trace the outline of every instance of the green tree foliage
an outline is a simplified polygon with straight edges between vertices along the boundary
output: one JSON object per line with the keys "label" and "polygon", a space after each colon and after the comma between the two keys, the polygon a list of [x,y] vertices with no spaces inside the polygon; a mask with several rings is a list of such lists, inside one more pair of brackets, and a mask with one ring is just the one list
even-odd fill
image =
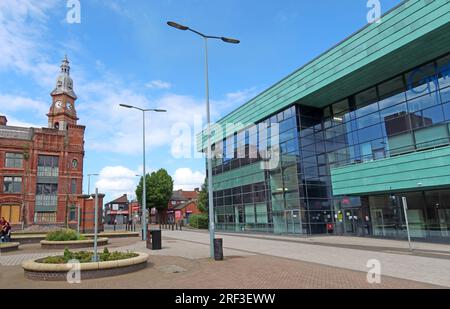
{"label": "green tree foliage", "polygon": [[208,188],[207,179],[205,179],[205,181],[199,194],[198,207],[199,210],[204,214],[208,214],[208,204],[209,206],[208,199]]}
{"label": "green tree foliage", "polygon": [[189,220],[189,226],[193,228],[200,229],[208,229],[208,221],[209,223],[208,216],[205,214],[195,214],[197,215],[192,215]]}
{"label": "green tree foliage", "polygon": [[[168,206],[169,201],[172,195],[173,189],[173,178],[169,175],[165,169],[161,169],[156,172],[151,173],[146,175],[146,208],[149,210],[155,207],[160,215]],[[141,177],[139,184],[136,189],[135,193],[140,204],[142,205],[143,177]]]}

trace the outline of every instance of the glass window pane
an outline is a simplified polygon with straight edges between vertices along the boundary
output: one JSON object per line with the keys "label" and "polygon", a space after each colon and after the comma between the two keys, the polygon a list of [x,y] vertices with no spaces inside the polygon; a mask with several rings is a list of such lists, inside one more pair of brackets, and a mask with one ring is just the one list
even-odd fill
{"label": "glass window pane", "polygon": [[394,136],[392,136],[388,137],[388,143],[390,151],[391,156],[407,152],[409,152],[415,149],[413,136],[412,133],[404,133]]}
{"label": "glass window pane", "polygon": [[378,98],[377,97],[377,92],[375,87],[370,89],[369,89],[360,93],[356,95],[355,96],[355,102],[357,107],[361,106],[365,106],[371,104],[375,102],[377,102]]}
{"label": "glass window pane", "polygon": [[[440,90],[441,100],[442,103],[450,102],[450,87],[446,87],[448,88],[442,89]],[[448,79],[450,80],[450,76]]]}
{"label": "glass window pane", "polygon": [[381,125],[374,125],[376,126],[369,127],[358,131],[358,136],[359,140],[361,143],[365,143],[365,142],[381,138],[383,136],[382,133]]}
{"label": "glass window pane", "polygon": [[439,104],[439,96],[437,92],[433,92],[433,93],[422,96],[412,100],[408,102],[408,109],[410,113],[425,109],[434,105]]}
{"label": "glass window pane", "polygon": [[443,106],[444,110],[445,120],[450,120],[450,103],[445,104]]}
{"label": "glass window pane", "polygon": [[434,127],[425,128],[415,131],[415,136],[417,147],[418,149],[423,148],[427,148],[436,146],[441,145],[448,144],[449,140],[447,126],[445,125],[432,126]]}
{"label": "glass window pane", "polygon": [[347,99],[344,100],[339,102],[338,102],[332,105],[333,113],[334,115],[338,115],[349,111],[349,104]]}
{"label": "glass window pane", "polygon": [[380,99],[380,108],[384,108],[392,105],[398,103],[402,102],[406,100],[405,91],[405,87],[403,79],[403,76],[399,76],[379,85],[378,88]]}
{"label": "glass window pane", "polygon": [[422,95],[429,94],[437,90],[436,71],[434,64],[431,63],[418,68],[406,74],[407,92],[406,92],[408,100]]}
{"label": "glass window pane", "polygon": [[424,123],[424,126],[430,125],[442,122],[444,121],[444,116],[441,104],[437,106],[423,111],[422,115]]}
{"label": "glass window pane", "polygon": [[450,55],[447,56],[442,58],[437,61],[437,66],[439,74],[439,85],[441,89],[445,88],[450,86]]}
{"label": "glass window pane", "polygon": [[357,122],[358,129],[360,129],[376,124],[380,122],[380,118],[379,113],[375,113],[359,118],[356,120]]}

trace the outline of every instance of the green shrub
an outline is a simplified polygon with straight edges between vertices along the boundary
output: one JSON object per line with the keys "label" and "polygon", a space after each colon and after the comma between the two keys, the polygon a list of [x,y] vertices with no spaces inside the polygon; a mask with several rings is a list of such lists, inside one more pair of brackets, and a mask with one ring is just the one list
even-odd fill
{"label": "green shrub", "polygon": [[68,241],[85,240],[86,238],[82,235],[78,236],[76,231],[69,229],[66,229],[62,230],[54,231],[47,233],[46,238],[47,241]]}
{"label": "green shrub", "polygon": [[189,221],[189,226],[194,228],[201,229],[208,229],[208,224],[209,222],[208,215],[204,214],[198,214],[190,216]]}
{"label": "green shrub", "polygon": [[[63,256],[55,256],[47,257],[43,259],[37,261],[38,263],[51,264],[65,264],[72,260],[77,260],[81,263],[87,263],[92,262],[93,256],[93,252],[88,252],[84,251],[74,252],[71,251],[66,248],[64,252]],[[114,252],[110,253],[106,247],[103,252],[99,256],[99,260],[100,262],[121,260],[136,257],[138,256],[138,254],[129,252],[123,253],[125,252]]]}

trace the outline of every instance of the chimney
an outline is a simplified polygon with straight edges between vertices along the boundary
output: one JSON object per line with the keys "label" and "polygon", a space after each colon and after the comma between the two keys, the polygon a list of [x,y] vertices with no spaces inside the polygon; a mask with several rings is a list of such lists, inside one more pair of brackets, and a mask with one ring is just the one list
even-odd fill
{"label": "chimney", "polygon": [[6,126],[7,124],[7,120],[6,116],[0,116],[0,125],[2,126]]}

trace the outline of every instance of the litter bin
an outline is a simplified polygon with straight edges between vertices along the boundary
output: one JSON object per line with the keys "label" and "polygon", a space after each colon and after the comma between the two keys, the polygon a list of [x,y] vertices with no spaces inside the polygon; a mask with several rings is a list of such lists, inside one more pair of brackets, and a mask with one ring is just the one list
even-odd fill
{"label": "litter bin", "polygon": [[162,249],[161,230],[157,229],[153,230],[151,230],[151,249],[154,250],[160,250]]}
{"label": "litter bin", "polygon": [[223,259],[223,240],[221,239],[216,238],[215,240],[214,238],[214,259],[217,261],[222,261]]}

